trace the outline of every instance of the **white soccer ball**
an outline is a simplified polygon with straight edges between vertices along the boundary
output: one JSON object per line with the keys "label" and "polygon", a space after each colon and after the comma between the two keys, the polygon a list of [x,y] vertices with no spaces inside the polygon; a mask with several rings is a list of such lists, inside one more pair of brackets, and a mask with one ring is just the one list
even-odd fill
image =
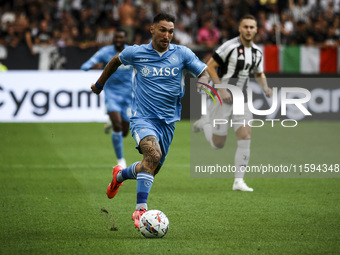
{"label": "white soccer ball", "polygon": [[139,222],[139,227],[140,231],[144,237],[149,238],[161,238],[167,233],[169,226],[169,221],[167,217],[162,211],[158,210],[149,210],[142,215]]}

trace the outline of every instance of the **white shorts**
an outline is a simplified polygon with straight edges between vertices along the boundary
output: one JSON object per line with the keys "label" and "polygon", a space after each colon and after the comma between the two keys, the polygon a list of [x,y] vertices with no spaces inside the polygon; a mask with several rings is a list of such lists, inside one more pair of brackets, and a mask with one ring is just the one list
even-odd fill
{"label": "white shorts", "polygon": [[210,122],[212,126],[212,130],[213,134],[220,136],[226,136],[229,127],[233,127],[235,132],[242,126],[247,126],[249,121],[253,118],[253,114],[250,111],[246,102],[244,105],[244,115],[233,115],[233,104],[225,104],[224,102],[222,106],[218,105],[211,104],[208,110],[209,112],[209,116]]}

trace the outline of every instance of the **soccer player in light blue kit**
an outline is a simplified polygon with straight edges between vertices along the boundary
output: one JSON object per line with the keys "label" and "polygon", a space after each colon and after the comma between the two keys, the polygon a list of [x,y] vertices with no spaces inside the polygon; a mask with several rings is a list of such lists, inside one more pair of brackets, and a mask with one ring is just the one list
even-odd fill
{"label": "soccer player in light blue kit", "polygon": [[[113,130],[111,136],[112,142],[117,159],[117,164],[126,169],[126,163],[123,152],[123,137],[126,137],[129,131],[129,123],[131,115],[132,90],[133,70],[131,65],[121,65],[116,72],[106,82],[104,89],[106,109],[111,121]],[[87,71],[92,68],[100,68],[111,60],[111,58],[127,47],[126,40],[127,33],[121,29],[116,29],[113,40],[113,45],[105,46],[103,47],[81,66],[81,69]]]}
{"label": "soccer player in light blue kit", "polygon": [[155,176],[163,164],[173,138],[175,122],[180,120],[181,105],[180,101],[184,93],[184,78],[187,71],[197,77],[209,77],[205,70],[207,66],[187,47],[170,44],[174,34],[174,25],[175,19],[171,14],[161,13],[154,17],[153,24],[150,30],[152,35],[152,41],[148,44],[137,46],[128,47],[119,54],[113,57],[104,70],[97,82],[91,86],[92,92],[99,94],[108,78],[114,73],[121,64],[134,66],[135,80],[133,86],[134,95],[132,109],[132,116],[130,120],[130,130],[139,150],[143,155],[142,162],[136,162],[124,170],[119,165],[113,168],[113,178],[107,189],[108,198],[113,198],[125,179],[137,179],[137,199],[136,210],[132,216],[136,227],[139,228],[139,219],[147,209],[147,199]]}

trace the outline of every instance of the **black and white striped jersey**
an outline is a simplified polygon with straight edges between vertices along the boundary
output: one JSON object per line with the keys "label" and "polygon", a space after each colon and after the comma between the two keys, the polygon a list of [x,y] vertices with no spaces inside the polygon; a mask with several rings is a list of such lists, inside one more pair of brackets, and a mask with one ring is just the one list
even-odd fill
{"label": "black and white striped jersey", "polygon": [[244,47],[241,42],[240,37],[236,37],[223,43],[213,54],[213,58],[219,65],[217,72],[222,83],[226,83],[237,86],[241,88],[245,97],[245,101],[247,101],[247,85],[249,78],[250,72],[259,73],[263,73],[263,54],[261,50],[258,46],[253,43],[252,42],[251,47]]}

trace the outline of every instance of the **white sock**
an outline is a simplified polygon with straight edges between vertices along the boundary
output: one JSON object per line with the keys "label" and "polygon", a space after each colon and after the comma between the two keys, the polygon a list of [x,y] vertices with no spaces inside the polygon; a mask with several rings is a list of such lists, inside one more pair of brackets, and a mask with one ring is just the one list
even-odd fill
{"label": "white sock", "polygon": [[148,210],[147,203],[139,203],[137,204],[136,205],[136,210],[138,211],[142,210],[143,207],[145,210]]}
{"label": "white sock", "polygon": [[212,142],[212,125],[211,127],[210,123],[207,123],[203,125],[203,129],[206,140],[210,143]]}
{"label": "white sock", "polygon": [[250,153],[250,145],[251,141],[249,140],[240,140],[237,142],[238,146],[235,155],[235,165],[236,169],[235,176],[235,182],[242,180],[243,180],[244,175],[245,173],[244,168],[242,172],[241,167],[241,166],[245,167],[248,165]]}
{"label": "white sock", "polygon": [[236,178],[235,176],[234,183],[238,183],[244,180],[242,179],[244,178]]}

